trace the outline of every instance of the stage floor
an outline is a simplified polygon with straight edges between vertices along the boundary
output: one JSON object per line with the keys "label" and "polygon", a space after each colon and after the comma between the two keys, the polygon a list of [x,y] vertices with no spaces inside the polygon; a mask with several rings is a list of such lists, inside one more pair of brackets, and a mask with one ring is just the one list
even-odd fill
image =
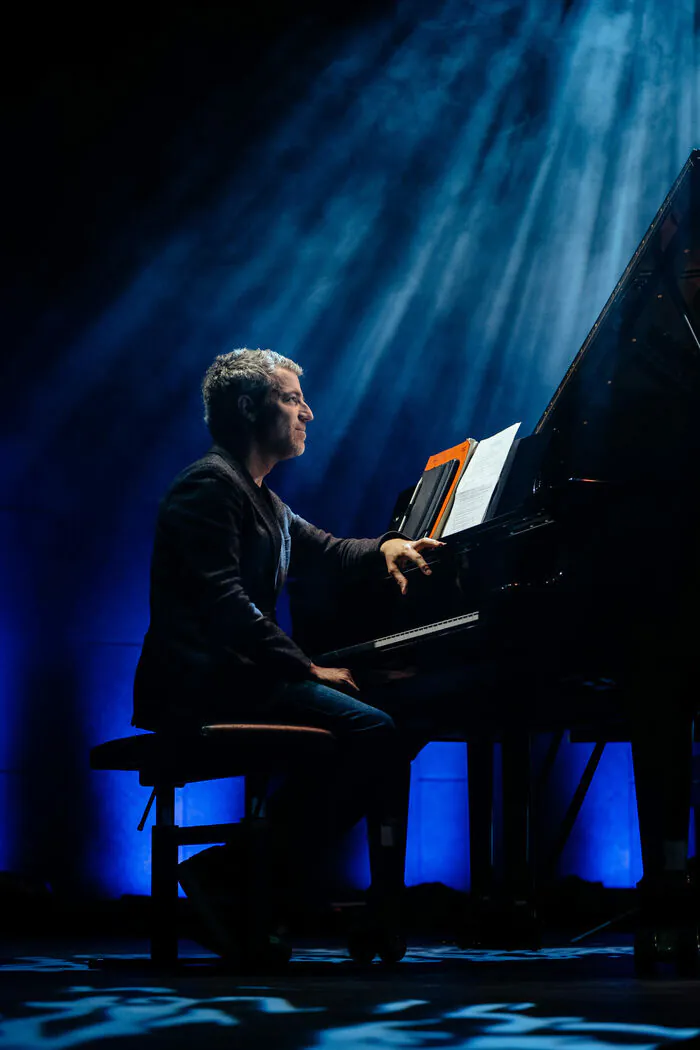
{"label": "stage floor", "polygon": [[[109,1037],[112,1047],[150,1045],[170,1048],[206,1042],[206,1049],[249,1047],[294,1050],[305,1048],[469,1048],[473,1050],[603,1050],[610,1047],[700,1046],[700,981],[679,981],[667,974],[654,981],[638,981],[632,975],[632,946],[623,936],[579,948],[554,943],[539,952],[461,951],[444,944],[414,944],[403,962],[390,970],[377,963],[362,969],[349,962],[340,944],[315,941],[298,947],[290,967],[282,974],[237,976],[208,969],[155,976],[147,970],[145,942],[105,939],[24,940],[5,945],[0,963],[0,1049],[90,1047]],[[89,968],[89,959],[99,956],[143,961],[141,967],[102,971]],[[192,943],[183,942],[180,951],[204,964],[213,959]]]}

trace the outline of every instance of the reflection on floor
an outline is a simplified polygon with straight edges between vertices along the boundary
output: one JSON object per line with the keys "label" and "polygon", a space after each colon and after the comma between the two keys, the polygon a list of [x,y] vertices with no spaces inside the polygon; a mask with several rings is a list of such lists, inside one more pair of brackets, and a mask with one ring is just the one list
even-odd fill
{"label": "reflection on floor", "polygon": [[[597,956],[608,958],[633,957],[632,945],[581,947],[548,947],[537,951],[523,950],[512,951],[480,950],[462,950],[453,946],[440,944],[409,949],[401,964],[402,968],[411,964],[443,964],[453,962],[491,963],[496,962],[512,963],[521,961],[548,962],[555,960],[580,960]],[[55,955],[43,956],[21,956],[0,961],[0,972],[76,970],[87,970],[94,953],[83,955],[73,955],[65,959]],[[342,947],[323,947],[315,946],[295,949],[293,962],[295,970],[300,963],[317,964],[332,964],[350,966],[347,953]],[[100,956],[119,958],[148,959],[147,953],[111,953],[99,952]],[[212,956],[198,951],[187,952],[187,959],[206,961],[212,960]],[[377,970],[381,968],[378,961],[373,968]]]}
{"label": "reflection on floor", "polygon": [[[415,947],[398,967],[355,967],[338,945],[312,944],[298,950],[288,970],[277,975],[237,976],[205,967],[210,957],[185,944],[184,952],[201,963],[201,969],[156,976],[148,972],[144,944],[112,941],[98,943],[16,943],[0,960],[0,1050],[53,1049],[91,1046],[108,1037],[135,1047],[144,1041],[170,1048],[206,1039],[207,1049],[246,1047],[304,1050],[308,1048],[468,1048],[474,1050],[595,1050],[700,1045],[700,982],[680,982],[668,976],[653,982],[638,982],[632,976],[631,944],[617,943],[581,947],[551,946],[540,952],[461,951],[445,944]],[[144,965],[128,972],[90,970],[89,960],[99,954],[117,959],[141,959]]]}

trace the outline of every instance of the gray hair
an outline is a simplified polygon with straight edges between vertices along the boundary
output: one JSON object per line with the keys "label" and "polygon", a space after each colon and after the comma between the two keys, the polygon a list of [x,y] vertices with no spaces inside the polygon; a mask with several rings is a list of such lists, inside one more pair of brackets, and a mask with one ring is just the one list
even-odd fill
{"label": "gray hair", "polygon": [[250,396],[256,406],[262,405],[276,385],[274,375],[275,369],[284,369],[298,376],[303,375],[303,369],[295,362],[269,349],[249,349],[244,347],[216,357],[205,373],[202,385],[202,394],[204,405],[205,421],[214,439],[219,442],[241,429],[242,421],[236,404],[241,393]]}

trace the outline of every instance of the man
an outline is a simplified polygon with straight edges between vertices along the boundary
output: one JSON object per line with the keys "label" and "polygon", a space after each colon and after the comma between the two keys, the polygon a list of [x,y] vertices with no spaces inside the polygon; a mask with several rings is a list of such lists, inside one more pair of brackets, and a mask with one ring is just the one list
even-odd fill
{"label": "man", "polygon": [[[397,858],[405,814],[400,812],[398,785],[405,781],[410,752],[391,716],[362,702],[350,669],[318,667],[275,622],[275,603],[290,568],[296,577],[319,569],[370,576],[390,572],[404,594],[408,583],[401,569],[413,563],[430,573],[421,551],[442,545],[428,538],[410,542],[394,532],[375,540],[337,539],[296,516],[266,485],[265,478],[277,463],[304,453],[307,426],[314,418],[300,387],[301,367],[273,351],[240,349],[216,358],[202,381],[205,418],[215,444],[206,455],[177,476],[160,506],[151,569],[151,617],[136,675],[134,725],[162,732],[187,733],[216,720],[288,721],[330,729],[339,741],[339,756],[332,772],[325,769],[323,789],[333,798],[338,834],[370,810],[386,844],[395,836]],[[320,784],[307,775],[287,784],[272,801],[270,810],[280,863],[292,878],[291,851],[310,848],[319,835],[311,804]],[[383,907],[403,875],[378,863],[376,850],[370,852],[374,897]]]}

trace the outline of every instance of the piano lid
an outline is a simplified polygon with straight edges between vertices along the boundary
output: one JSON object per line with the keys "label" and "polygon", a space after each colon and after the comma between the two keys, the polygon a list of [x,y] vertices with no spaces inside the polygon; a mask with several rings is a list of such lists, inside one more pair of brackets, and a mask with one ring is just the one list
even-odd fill
{"label": "piano lid", "polygon": [[691,155],[534,430],[547,450],[542,468],[542,483],[556,484],[571,476],[616,481],[677,481],[688,477],[688,459],[700,453],[700,149]]}

